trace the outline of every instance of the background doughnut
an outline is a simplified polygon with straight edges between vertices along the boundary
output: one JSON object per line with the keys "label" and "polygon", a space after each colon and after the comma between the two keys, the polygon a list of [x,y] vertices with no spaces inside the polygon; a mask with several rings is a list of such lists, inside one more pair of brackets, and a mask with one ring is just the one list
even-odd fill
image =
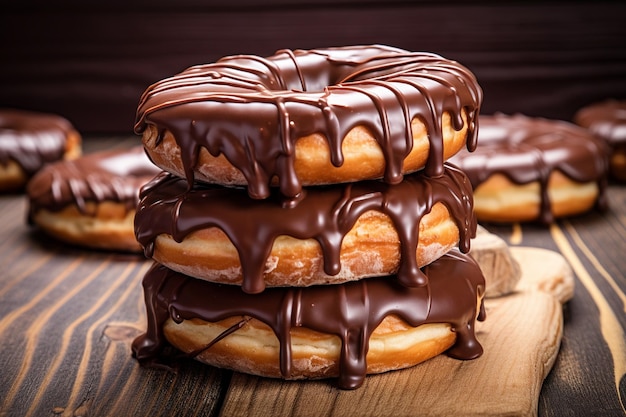
{"label": "background doughnut", "polygon": [[531,118],[520,114],[512,115],[497,114],[492,116],[479,116],[480,129],[477,149],[472,153],[462,151],[450,159],[451,164],[455,164],[467,174],[474,188],[474,208],[479,221],[507,222],[530,221],[552,222],[556,218],[570,216],[586,212],[594,207],[604,208],[606,203],[604,194],[607,180],[607,147],[587,131],[571,123],[540,118]]}
{"label": "background doughnut", "polygon": [[613,99],[593,104],[582,108],[575,114],[574,119],[575,123],[587,129],[594,135],[607,143],[610,149],[610,162],[609,166],[612,177],[622,182],[626,182],[626,100],[616,100]]}
{"label": "background doughnut", "polygon": [[138,146],[129,150],[116,150],[95,152],[70,161],[63,161],[47,165],[32,178],[27,187],[29,203],[28,221],[50,235],[62,241],[82,246],[101,249],[128,251],[140,251],[141,248],[135,237],[133,223],[140,187],[160,172],[147,158],[142,147]]}
{"label": "background doughnut", "polygon": [[78,157],[81,153],[81,136],[68,120],[58,115],[13,109],[0,109],[0,191],[14,191],[22,189],[33,175],[47,163]]}

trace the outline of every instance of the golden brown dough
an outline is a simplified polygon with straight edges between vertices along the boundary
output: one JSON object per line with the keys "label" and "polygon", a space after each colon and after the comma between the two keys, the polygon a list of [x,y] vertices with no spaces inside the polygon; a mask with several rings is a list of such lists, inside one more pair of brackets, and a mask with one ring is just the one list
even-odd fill
{"label": "golden brown dough", "polygon": [[[400,262],[400,242],[394,226],[386,215],[375,211],[370,211],[363,214],[344,239],[341,251],[342,272],[332,277],[324,273],[322,251],[314,239],[302,240],[287,236],[281,236],[275,241],[270,255],[266,262],[263,278],[267,286],[304,286],[330,283],[335,284],[373,276],[386,275],[396,273]],[[182,273],[214,282],[241,284],[242,275],[238,252],[224,233],[216,227],[193,232],[178,244],[170,235],[159,235],[155,242],[153,259],[169,268]],[[429,214],[422,218],[416,255],[419,266],[424,266],[446,253],[459,243],[459,231],[446,206],[438,202]]]}
{"label": "golden brown dough", "polygon": [[208,281],[241,285],[248,292],[261,292],[265,286],[305,286],[330,283],[335,284],[380,275],[398,274],[401,281],[409,285],[421,285],[425,282],[419,268],[432,262],[456,246],[467,252],[476,226],[472,205],[471,186],[463,171],[446,164],[443,176],[436,178],[415,174],[406,177],[400,184],[390,185],[380,181],[366,181],[322,187],[308,187],[303,197],[295,206],[285,205],[282,196],[277,193],[265,200],[251,200],[244,189],[202,184],[189,188],[185,179],[164,172],[143,188],[135,220],[135,232],[147,255],[170,269]]}
{"label": "golden brown dough", "polygon": [[127,150],[115,150],[95,152],[70,161],[61,161],[48,165],[35,174],[28,184],[27,193],[29,200],[29,222],[55,238],[72,244],[99,249],[139,252],[141,248],[135,237],[133,221],[139,196],[140,187],[160,172],[147,158],[141,145]]}
{"label": "golden brown dough", "polygon": [[169,345],[181,350],[188,356],[212,365],[257,375],[288,379],[339,377],[339,387],[350,389],[359,387],[366,375],[409,367],[444,352],[454,358],[467,360],[479,357],[484,352],[474,332],[475,321],[486,319],[483,304],[485,281],[477,263],[454,249],[424,268],[431,284],[423,287],[405,287],[392,277],[380,277],[342,284],[305,287],[269,288],[258,294],[246,294],[237,286],[210,283],[177,273],[155,263],[144,277],[143,283],[148,319],[148,331],[133,341],[133,355],[142,362],[157,360]]}
{"label": "golden brown dough", "polygon": [[[372,374],[410,367],[443,353],[454,344],[457,337],[449,324],[426,324],[413,328],[395,316],[388,316],[376,329],[370,338],[367,358],[367,373]],[[272,330],[266,325],[255,319],[249,319],[244,326],[210,349],[199,354],[196,359],[207,364],[246,373],[268,377],[281,378],[279,363],[279,342]],[[293,362],[291,379],[313,379],[338,376],[338,359],[341,348],[341,343],[338,337],[304,328],[293,328],[291,334]],[[239,317],[226,319],[216,323],[210,323],[199,319],[187,320],[178,325],[169,319],[164,326],[165,335],[172,344],[186,353],[201,350],[208,340],[212,340],[243,319]]]}
{"label": "golden brown dough", "polygon": [[[351,130],[343,141],[342,149],[345,159],[343,164],[337,168],[331,162],[328,142],[320,133],[301,138],[296,141],[294,167],[296,174],[303,186],[341,183],[380,178],[384,175],[385,159],[375,138],[364,127],[360,126]],[[181,150],[171,133],[167,130],[161,139],[157,129],[153,125],[149,125],[143,134],[143,142],[148,154],[155,164],[166,171],[181,177],[185,176],[181,157]],[[242,186],[247,184],[243,174],[222,155],[214,157],[205,148],[201,148],[197,164],[194,172],[196,180],[231,186],[236,185]],[[414,119],[411,126],[413,134],[414,146],[404,161],[404,174],[424,168],[430,146],[426,126],[418,119]],[[467,114],[463,109],[462,116],[464,124],[460,130],[454,130],[449,113],[444,113],[442,121],[444,140],[444,161],[455,154],[465,146],[468,131]]]}
{"label": "golden brown dough", "polygon": [[569,122],[517,115],[497,114],[492,116],[481,115],[479,119],[480,126],[477,149],[473,152],[459,152],[449,160],[464,171],[470,179],[474,190],[475,211],[479,222],[522,222],[537,221],[548,224],[559,218],[582,214],[596,207],[603,210],[606,206],[605,196],[607,173],[606,145],[584,129]]}
{"label": "golden brown dough", "polygon": [[431,53],[408,51],[383,45],[357,45],[352,46],[306,50],[280,50],[270,57],[247,55],[226,56],[213,63],[196,65],[151,85],[142,94],[136,114],[135,132],[142,135],[146,150],[157,166],[177,176],[213,184],[245,186],[253,199],[265,199],[271,194],[270,187],[278,187],[283,195],[292,198],[298,197],[304,186],[342,183],[383,178],[388,184],[397,184],[405,174],[424,168],[430,176],[441,175],[443,162],[464,146],[472,150],[476,143],[476,120],[482,101],[482,91],[474,75],[459,63]]}
{"label": "golden brown dough", "polygon": [[[540,217],[541,209],[541,194],[539,181],[521,185],[514,183],[501,174],[495,174],[477,187],[474,192],[474,206],[478,219],[482,221],[505,222],[518,222],[531,221]],[[548,180],[548,193],[551,212],[554,218],[561,218],[585,212],[593,208],[599,198],[600,192],[597,182],[578,183],[568,178],[558,171],[553,171]]]}
{"label": "golden brown dough", "polygon": [[141,252],[141,247],[134,236],[133,222],[135,210],[128,210],[125,204],[113,202],[102,202],[98,204],[87,203],[86,210],[79,210],[76,205],[69,206],[59,211],[52,211],[44,209],[38,210],[32,215],[32,222],[48,234],[60,240],[71,244],[99,249],[135,252]]}

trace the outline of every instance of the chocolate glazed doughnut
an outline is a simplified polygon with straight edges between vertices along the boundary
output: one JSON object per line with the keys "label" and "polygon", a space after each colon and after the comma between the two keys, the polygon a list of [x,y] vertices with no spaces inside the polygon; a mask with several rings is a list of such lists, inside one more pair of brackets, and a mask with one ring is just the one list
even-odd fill
{"label": "chocolate glazed doughnut", "polygon": [[0,191],[11,191],[23,188],[31,177],[47,163],[78,157],[81,153],[81,137],[68,120],[57,115],[12,109],[0,109]]}
{"label": "chocolate glazed doughnut", "polygon": [[271,185],[277,185],[283,195],[296,200],[304,186],[382,178],[392,184],[400,183],[404,174],[424,168],[429,176],[441,176],[443,161],[465,146],[471,150],[475,147],[476,119],[482,100],[482,92],[472,73],[458,63],[430,53],[415,53],[385,46],[374,45],[310,50],[282,50],[267,58],[247,55],[226,57],[212,64],[194,66],[173,77],[157,82],[145,91],[138,106],[135,131],[143,134],[144,145],[151,159],[164,170],[186,178],[190,184],[195,180],[228,185],[246,185],[250,196],[257,199],[267,198]]}
{"label": "chocolate glazed doughnut", "polygon": [[474,208],[479,221],[510,222],[539,220],[546,224],[551,223],[555,218],[569,216],[585,212],[596,206],[602,209],[606,207],[605,190],[607,182],[607,150],[605,145],[584,129],[568,122],[514,115],[497,114],[493,116],[480,116],[480,131],[477,149],[472,153],[462,151],[451,158],[450,162],[458,165],[468,176],[474,188]]}
{"label": "chocolate glazed doughnut", "polygon": [[472,208],[471,185],[463,172],[447,163],[441,177],[431,178],[418,174],[407,175],[401,183],[393,185],[374,180],[328,186],[309,187],[295,208],[281,205],[282,196],[276,193],[264,200],[250,200],[245,190],[197,183],[189,191],[185,180],[168,174],[161,175],[143,188],[135,219],[136,238],[146,250],[146,255],[174,270],[206,280],[241,285],[245,292],[260,293],[267,286],[299,286],[350,281],[366,277],[396,273],[401,282],[409,286],[424,286],[428,279],[419,269],[457,245],[465,252],[469,251],[470,239],[475,235],[476,223]]}
{"label": "chocolate glazed doughnut", "polygon": [[[470,257],[453,250],[423,269],[430,278],[428,286],[409,288],[392,279],[369,279],[343,284],[306,287],[269,288],[261,294],[249,295],[236,286],[216,284],[183,276],[156,263],[145,276],[143,283],[148,316],[146,333],[135,339],[132,345],[133,355],[142,362],[157,361],[168,341],[191,356],[209,364],[257,375],[290,379],[337,377],[340,388],[351,389],[359,387],[368,373],[377,373],[409,367],[446,351],[450,356],[461,359],[472,359],[482,355],[482,348],[474,335],[475,319],[483,320],[485,316],[482,301],[486,284],[480,269]],[[249,347],[260,339],[261,346],[255,349]],[[315,347],[315,355],[310,355],[309,346]],[[396,344],[403,345],[398,349],[393,349]]]}
{"label": "chocolate glazed doughnut", "polygon": [[613,178],[626,183],[626,101],[612,100],[592,104],[581,109],[574,115],[574,122],[579,125],[587,129],[594,135],[605,142],[610,147],[610,172]]}
{"label": "chocolate glazed doughnut", "polygon": [[27,187],[29,202],[28,220],[30,224],[35,224],[51,236],[66,242],[94,248],[130,251],[140,251],[141,247],[135,238],[133,220],[141,186],[150,180],[161,171],[148,160],[142,147],[139,146],[129,150],[117,150],[96,152],[70,161],[63,161],[47,165],[32,178]]}

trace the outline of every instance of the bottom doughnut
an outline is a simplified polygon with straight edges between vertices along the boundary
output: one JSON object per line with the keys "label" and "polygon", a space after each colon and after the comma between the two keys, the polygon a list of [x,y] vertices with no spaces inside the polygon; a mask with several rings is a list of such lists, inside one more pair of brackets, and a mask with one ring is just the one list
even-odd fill
{"label": "bottom doughnut", "polygon": [[313,379],[337,377],[339,388],[354,389],[361,385],[366,375],[410,367],[445,352],[458,359],[474,359],[482,354],[482,348],[474,334],[475,319],[484,320],[482,301],[485,290],[485,282],[480,268],[472,258],[454,250],[422,269],[429,277],[429,284],[421,287],[403,287],[396,278],[374,278],[334,285],[269,288],[259,294],[244,293],[239,286],[210,283],[174,272],[156,263],[144,278],[144,292],[148,316],[148,330],[133,341],[133,354],[142,363],[158,362],[168,343],[205,364],[261,376],[288,379]]}

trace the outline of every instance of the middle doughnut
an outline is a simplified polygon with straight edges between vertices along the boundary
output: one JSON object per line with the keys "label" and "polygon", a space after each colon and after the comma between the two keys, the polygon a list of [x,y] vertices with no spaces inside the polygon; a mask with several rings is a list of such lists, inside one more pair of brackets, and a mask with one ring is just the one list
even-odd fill
{"label": "middle doughnut", "polygon": [[352,281],[367,277],[396,274],[401,282],[408,286],[425,285],[427,278],[419,268],[436,260],[456,245],[465,253],[476,230],[471,184],[463,172],[451,165],[445,163],[442,177],[434,178],[419,174],[407,175],[402,183],[391,185],[378,180],[307,188],[296,207],[281,204],[282,197],[277,191],[265,200],[250,200],[244,188],[230,188],[197,183],[190,190],[185,179],[167,174],[161,174],[143,188],[135,219],[135,232],[147,255],[170,269],[198,278],[220,283],[240,284],[247,293],[260,293],[266,286],[304,286]]}

